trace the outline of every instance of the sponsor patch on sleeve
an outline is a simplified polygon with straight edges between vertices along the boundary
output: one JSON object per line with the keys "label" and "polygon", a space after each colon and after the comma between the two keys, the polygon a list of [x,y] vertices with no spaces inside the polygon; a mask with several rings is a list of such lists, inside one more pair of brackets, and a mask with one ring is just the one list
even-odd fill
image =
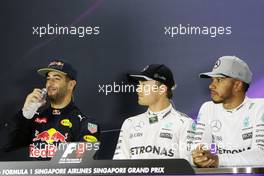
{"label": "sponsor patch on sleeve", "polygon": [[88,123],[88,131],[92,133],[92,134],[97,132],[98,130],[98,126],[97,125],[92,123]]}
{"label": "sponsor patch on sleeve", "polygon": [[66,126],[70,128],[72,128],[72,124],[69,119],[65,119],[61,120],[61,125]]}
{"label": "sponsor patch on sleeve", "polygon": [[33,121],[40,124],[43,123],[47,123],[47,118],[45,117],[38,117]]}
{"label": "sponsor patch on sleeve", "polygon": [[91,135],[87,135],[83,136],[83,139],[88,142],[97,142],[98,141],[97,138]]}
{"label": "sponsor patch on sleeve", "polygon": [[263,112],[261,119],[264,124],[264,114]]}

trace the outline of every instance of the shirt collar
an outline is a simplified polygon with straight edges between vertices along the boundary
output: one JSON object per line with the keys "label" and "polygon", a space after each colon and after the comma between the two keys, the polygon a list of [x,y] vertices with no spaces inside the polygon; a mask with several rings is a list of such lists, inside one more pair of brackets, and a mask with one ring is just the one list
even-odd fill
{"label": "shirt collar", "polygon": [[228,109],[228,110],[223,107],[223,103],[222,105],[222,108],[227,112],[231,114],[241,109],[247,102],[249,100],[247,96],[246,95],[242,103],[237,107],[232,109]]}
{"label": "shirt collar", "polygon": [[55,108],[50,107],[52,106],[49,107],[50,111],[51,114],[54,115],[58,115],[65,114],[69,113],[74,105],[73,101],[71,101],[68,105],[63,108],[59,109]]}
{"label": "shirt collar", "polygon": [[159,120],[163,119],[164,118],[169,114],[170,114],[170,113],[172,109],[172,105],[170,104],[168,107],[158,112],[154,112],[149,109],[148,110],[147,112],[149,116],[157,116]]}

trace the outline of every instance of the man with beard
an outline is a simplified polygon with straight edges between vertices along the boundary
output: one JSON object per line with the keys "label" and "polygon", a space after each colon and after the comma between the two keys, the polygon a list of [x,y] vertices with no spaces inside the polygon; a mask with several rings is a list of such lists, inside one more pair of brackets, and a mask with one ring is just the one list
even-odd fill
{"label": "man with beard", "polygon": [[[84,117],[73,101],[73,94],[77,81],[77,71],[68,63],[61,60],[53,60],[47,67],[38,70],[39,74],[46,77],[46,85],[44,89],[35,88],[26,98],[23,108],[7,123],[5,127],[8,131],[8,143],[3,147],[6,151],[18,148],[22,146],[29,145],[29,157],[37,159],[49,159],[54,156],[56,150],[59,144],[63,142],[76,142],[80,141],[87,142],[97,142],[99,138],[99,128],[97,124],[93,119]],[[39,109],[46,104],[45,96],[47,95],[50,105],[41,110]]]}
{"label": "man with beard", "polygon": [[195,138],[195,142],[198,146],[192,153],[193,162],[196,166],[201,167],[235,166],[264,165],[264,106],[263,99],[256,99],[248,98],[245,94],[248,89],[252,79],[252,74],[247,64],[242,60],[235,56],[223,56],[218,59],[213,68],[212,72],[209,72],[200,74],[200,78],[211,78],[211,83],[209,86],[212,101],[204,103],[200,109],[197,119]]}

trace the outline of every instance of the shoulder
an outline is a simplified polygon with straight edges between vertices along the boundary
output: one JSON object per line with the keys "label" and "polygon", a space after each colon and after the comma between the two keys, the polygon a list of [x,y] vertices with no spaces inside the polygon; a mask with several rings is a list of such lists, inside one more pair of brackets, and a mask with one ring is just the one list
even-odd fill
{"label": "shoulder", "polygon": [[177,117],[175,118],[182,123],[188,123],[193,121],[191,117],[190,117],[186,114],[182,112],[178,111],[173,108],[172,109],[171,113],[173,117]]}
{"label": "shoulder", "polygon": [[70,111],[69,114],[69,116],[73,119],[74,119],[75,122],[84,123],[90,122],[89,123],[91,124],[98,125],[97,121],[93,117],[84,115],[77,106],[73,106]]}
{"label": "shoulder", "polygon": [[69,114],[73,116],[83,115],[82,114],[82,113],[80,109],[75,105],[73,105],[70,109]]}
{"label": "shoulder", "polygon": [[211,114],[215,112],[216,110],[217,112],[221,111],[222,103],[216,104],[215,103],[211,101],[206,101],[208,102],[205,102],[201,105],[198,116],[200,116],[202,114]]}
{"label": "shoulder", "polygon": [[264,104],[264,99],[262,98],[247,98],[249,106],[249,108],[254,108],[258,109],[259,108],[263,108]]}
{"label": "shoulder", "polygon": [[135,116],[130,117],[124,120],[123,125],[122,123],[122,128],[126,127],[127,128],[131,126],[136,123],[138,123],[139,122],[144,120],[142,119],[146,117],[146,112]]}
{"label": "shoulder", "polygon": [[248,110],[252,115],[257,116],[261,116],[261,118],[264,122],[264,99],[260,98],[248,98],[248,100],[246,108],[248,108]]}
{"label": "shoulder", "polygon": [[208,109],[215,108],[217,105],[211,101],[206,101],[208,102],[205,102],[201,105],[200,110],[203,109],[207,110]]}
{"label": "shoulder", "polygon": [[126,119],[124,122],[135,122],[142,119],[142,118],[146,117],[146,113],[147,115],[146,111],[145,113],[137,114],[139,115],[132,116]]}
{"label": "shoulder", "polygon": [[206,120],[210,120],[212,118],[212,114],[215,114],[215,112],[220,112],[215,110],[218,108],[219,111],[219,109],[222,109],[218,107],[222,106],[222,104],[216,104],[211,101],[206,101],[208,102],[205,102],[201,105],[198,115],[196,119],[196,122],[203,122],[201,121],[205,122]]}

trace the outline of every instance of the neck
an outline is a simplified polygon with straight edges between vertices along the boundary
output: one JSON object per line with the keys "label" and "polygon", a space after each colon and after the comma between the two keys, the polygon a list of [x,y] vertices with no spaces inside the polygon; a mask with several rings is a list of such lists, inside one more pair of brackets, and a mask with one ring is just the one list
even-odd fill
{"label": "neck", "polygon": [[51,102],[51,107],[55,109],[61,109],[67,106],[71,101],[71,95],[67,96],[66,96],[60,100],[52,101]]}
{"label": "neck", "polygon": [[245,98],[245,94],[241,95],[240,95],[228,100],[229,101],[227,101],[223,103],[223,107],[226,109],[232,109],[236,108],[240,105],[241,105]]}
{"label": "neck", "polygon": [[165,109],[170,105],[170,101],[167,99],[163,99],[161,100],[156,102],[155,104],[149,105],[149,110],[153,112],[159,112]]}

